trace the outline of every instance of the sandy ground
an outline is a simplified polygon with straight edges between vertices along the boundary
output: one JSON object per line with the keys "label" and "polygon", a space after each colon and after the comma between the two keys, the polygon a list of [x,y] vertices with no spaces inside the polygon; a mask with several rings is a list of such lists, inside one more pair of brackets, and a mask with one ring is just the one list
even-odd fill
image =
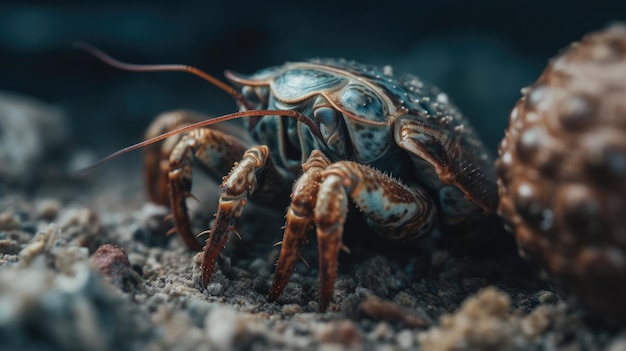
{"label": "sandy ground", "polygon": [[[178,237],[165,237],[168,209],[147,203],[142,184],[139,153],[114,162],[81,179],[64,176],[68,162],[37,164],[37,177],[26,185],[5,176],[0,191],[0,349],[5,350],[303,350],[605,350],[626,350],[626,333],[593,320],[573,298],[540,279],[540,272],[519,258],[503,232],[486,229],[484,241],[463,250],[453,243],[432,239],[410,246],[384,242],[363,232],[358,223],[348,223],[345,236],[352,253],[340,255],[340,270],[329,312],[317,313],[317,256],[314,238],[303,253],[311,268],[300,263],[283,296],[275,303],[266,301],[279,248],[272,245],[280,239],[284,214],[249,205],[240,224],[242,240],[232,239],[208,288],[202,289],[199,283],[199,255],[186,249]],[[199,177],[194,193],[201,201],[192,205],[195,229],[199,232],[206,227],[216,206],[216,186]],[[90,163],[89,151],[69,153],[72,164]]]}

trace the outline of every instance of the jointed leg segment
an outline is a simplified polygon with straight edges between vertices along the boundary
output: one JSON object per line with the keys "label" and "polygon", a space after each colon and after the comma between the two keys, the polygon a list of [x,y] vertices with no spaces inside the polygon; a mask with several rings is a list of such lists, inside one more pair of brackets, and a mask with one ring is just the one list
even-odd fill
{"label": "jointed leg segment", "polygon": [[313,151],[307,162],[303,164],[303,174],[294,185],[291,197],[291,204],[287,212],[285,229],[282,243],[282,247],[274,277],[274,281],[269,296],[270,301],[276,300],[282,293],[289,279],[293,273],[296,264],[300,256],[301,249],[307,240],[307,234],[313,225],[313,218],[315,206],[317,199],[319,187],[321,183],[321,172],[331,163],[320,151]]}
{"label": "jointed leg segment", "polygon": [[228,176],[225,177],[221,187],[221,194],[215,221],[213,223],[209,238],[206,242],[204,249],[204,257],[202,267],[202,278],[203,286],[207,284],[212,274],[216,260],[231,235],[237,233],[235,227],[248,200],[248,197],[256,190],[257,184],[257,178],[264,169],[268,161],[269,151],[266,146],[251,147],[245,152],[241,161],[237,163]]}
{"label": "jointed leg segment", "polygon": [[192,180],[192,163],[194,159],[204,164],[216,178],[226,174],[232,165],[241,158],[246,148],[240,141],[229,135],[219,131],[205,128],[201,128],[193,131],[186,135],[177,143],[170,156],[168,177],[169,185],[169,201],[173,216],[175,226],[187,246],[194,250],[202,249],[191,229],[186,200],[190,195]]}
{"label": "jointed leg segment", "polygon": [[[320,282],[320,300],[319,309],[323,311],[328,307],[337,275],[337,261],[339,252],[344,246],[342,242],[343,229],[347,214],[349,198],[364,214],[369,225],[381,235],[398,240],[408,240],[431,231],[436,222],[434,205],[424,190],[418,187],[406,187],[390,177],[368,166],[348,161],[332,162],[316,149],[303,166],[303,174],[293,187],[280,256],[269,299],[276,300],[282,293],[293,272],[310,229],[315,225],[318,239]],[[169,199],[176,228],[187,245],[194,250],[202,248],[192,232],[185,199],[190,196],[193,160],[200,161],[217,179],[228,172],[221,185],[221,193],[217,214],[204,248],[204,257],[202,267],[202,283],[206,286],[213,272],[216,260],[231,235],[236,233],[236,226],[250,195],[257,191],[257,197],[272,201],[271,196],[278,192],[281,184],[289,184],[289,176],[280,172],[273,163],[267,146],[258,146],[247,149],[241,141],[221,131],[201,127],[183,136],[171,150],[167,175],[162,161],[152,152],[153,159],[145,165],[160,169],[160,176],[151,180],[152,197],[162,201],[163,185],[154,179],[168,179]]]}
{"label": "jointed leg segment", "polygon": [[[180,134],[169,138],[164,141],[148,145],[144,150],[144,181],[148,195],[153,203],[160,205],[169,205],[169,199],[168,183],[169,161],[170,155],[175,146],[182,137]],[[149,139],[184,126],[206,119],[207,117],[200,114],[187,111],[178,110],[161,114],[156,118],[147,130],[145,134],[145,139]]]}
{"label": "jointed leg segment", "polygon": [[292,196],[292,203],[287,214],[287,223],[283,239],[283,244],[269,300],[274,300],[279,297],[292,273],[302,246],[306,239],[306,233],[312,221],[317,228],[320,280],[320,310],[326,310],[332,296],[333,286],[337,276],[337,260],[339,252],[344,247],[342,242],[343,228],[348,211],[348,197],[350,197],[357,207],[364,213],[369,225],[382,235],[393,239],[408,240],[432,231],[435,222],[436,210],[429,196],[420,187],[408,188],[395,180],[370,167],[353,162],[343,161],[332,164],[318,151],[314,151],[304,166],[304,176],[296,183]]}

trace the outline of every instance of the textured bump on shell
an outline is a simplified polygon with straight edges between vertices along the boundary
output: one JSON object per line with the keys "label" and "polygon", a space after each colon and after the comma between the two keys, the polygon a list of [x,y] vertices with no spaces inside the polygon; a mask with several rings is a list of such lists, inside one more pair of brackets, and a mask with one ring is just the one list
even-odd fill
{"label": "textured bump on shell", "polygon": [[552,59],[543,73],[531,87],[523,89],[523,95],[512,111],[508,130],[499,150],[498,169],[498,186],[501,199],[499,212],[516,235],[521,254],[535,259],[562,285],[578,294],[591,310],[609,322],[626,326],[626,25],[615,25],[603,31],[590,34],[568,48]]}

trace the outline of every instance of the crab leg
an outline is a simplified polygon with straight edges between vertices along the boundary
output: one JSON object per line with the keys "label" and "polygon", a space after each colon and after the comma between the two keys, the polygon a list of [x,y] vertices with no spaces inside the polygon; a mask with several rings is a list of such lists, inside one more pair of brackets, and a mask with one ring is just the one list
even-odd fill
{"label": "crab leg", "polygon": [[204,257],[202,265],[202,282],[205,287],[213,272],[214,266],[217,258],[232,234],[237,234],[235,227],[247,202],[250,195],[258,190],[262,199],[268,192],[269,188],[273,187],[275,182],[281,180],[281,175],[269,157],[269,148],[264,145],[251,147],[245,152],[241,161],[237,162],[229,174],[224,179],[221,186],[221,193],[216,218],[211,229],[210,235],[204,247]]}
{"label": "crab leg", "polygon": [[342,242],[343,226],[348,210],[348,195],[365,215],[370,226],[384,236],[400,240],[407,240],[429,233],[436,223],[436,210],[428,194],[421,188],[409,188],[388,176],[368,166],[348,161],[342,161],[331,165],[320,173],[323,181],[320,187],[315,207],[314,219],[317,229],[319,256],[320,286],[320,297],[319,308],[321,312],[327,308],[333,293],[333,286],[337,276],[337,260],[339,251],[343,246]]}
{"label": "crab leg", "polygon": [[190,249],[197,250],[203,249],[192,232],[187,209],[186,198],[190,196],[192,181],[192,161],[196,159],[201,162],[212,172],[214,177],[217,178],[227,173],[230,168],[236,161],[240,160],[246,148],[241,141],[223,132],[206,128],[200,128],[185,135],[175,146],[170,156],[168,177],[169,181],[170,204],[176,229],[185,243]]}
{"label": "crab leg", "polygon": [[[156,204],[165,206],[169,204],[168,180],[169,164],[168,160],[173,149],[182,136],[178,135],[167,139],[165,141],[148,145],[144,150],[144,181],[147,193],[151,201]],[[146,140],[164,133],[189,124],[199,121],[207,117],[187,111],[172,111],[161,114],[155,119],[147,130],[145,136]]]}
{"label": "crab leg", "polygon": [[372,168],[352,162],[344,161],[329,165],[330,161],[319,151],[313,151],[307,162],[303,165],[304,173],[294,187],[291,205],[287,213],[287,221],[277,268],[269,298],[271,302],[280,296],[293,271],[300,254],[301,247],[306,241],[306,233],[313,220],[317,227],[320,279],[320,311],[325,310],[329,304],[337,274],[337,258],[342,246],[343,226],[348,212],[348,195],[368,219],[368,224],[383,235],[400,240],[408,240],[430,232],[434,228],[436,211],[428,195],[420,188],[409,188]]}
{"label": "crab leg", "polygon": [[298,180],[294,186],[291,196],[291,204],[287,212],[286,224],[282,243],[282,247],[269,297],[269,301],[275,301],[282,293],[289,279],[293,273],[296,264],[300,256],[301,249],[307,239],[307,233],[312,225],[315,204],[317,199],[319,187],[321,183],[321,171],[330,164],[330,160],[323,155],[320,151],[314,150],[308,159],[303,165],[303,174]]}

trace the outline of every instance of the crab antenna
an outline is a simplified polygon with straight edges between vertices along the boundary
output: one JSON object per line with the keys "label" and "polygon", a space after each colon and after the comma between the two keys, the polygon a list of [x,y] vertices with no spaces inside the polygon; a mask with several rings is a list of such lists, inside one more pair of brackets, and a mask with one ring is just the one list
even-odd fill
{"label": "crab antenna", "polygon": [[109,161],[129,152],[139,149],[163,140],[172,136],[186,132],[195,129],[211,125],[238,118],[247,117],[275,115],[295,118],[309,127],[312,133],[321,140],[324,140],[318,126],[310,119],[301,113],[294,110],[247,110],[220,116],[202,121],[173,130],[127,147],[111,154],[93,164],[75,172],[73,176],[81,176],[88,173],[94,169]]}
{"label": "crab antenna", "polygon": [[216,86],[235,98],[239,102],[249,110],[254,109],[248,100],[234,88],[213,76],[199,69],[192,66],[176,64],[162,64],[154,65],[134,64],[120,61],[112,57],[96,47],[84,42],[75,42],[74,47],[87,52],[103,62],[111,66],[119,69],[128,71],[147,72],[180,71],[187,72],[197,76],[207,81]]}

